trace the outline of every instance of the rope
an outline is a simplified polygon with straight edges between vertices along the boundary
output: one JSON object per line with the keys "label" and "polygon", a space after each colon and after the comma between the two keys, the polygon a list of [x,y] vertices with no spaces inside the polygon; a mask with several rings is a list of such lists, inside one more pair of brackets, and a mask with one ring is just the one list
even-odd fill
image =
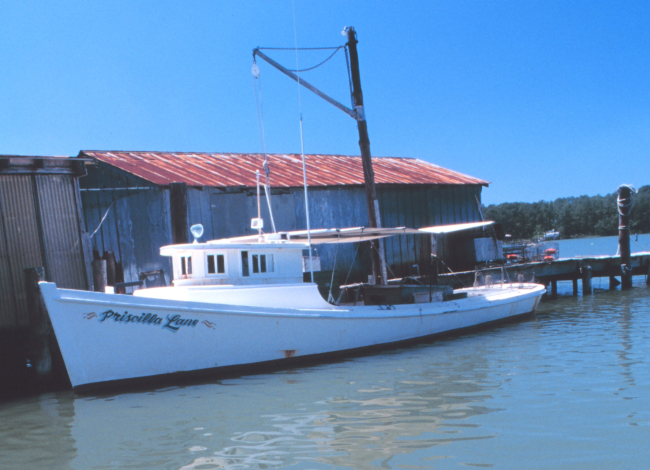
{"label": "rope", "polygon": [[354,265],[354,262],[360,246],[361,244],[361,240],[357,243],[357,247],[356,249],[351,263],[350,268],[345,281],[343,285],[347,285],[352,269]]}
{"label": "rope", "polygon": [[337,235],[338,233],[335,253],[334,266],[332,271],[332,275],[330,283],[330,287],[328,295],[328,302],[332,303],[336,301],[333,299],[332,292],[334,277],[335,272],[337,263],[337,257],[338,249],[340,238],[340,232],[337,228]]}
{"label": "rope", "polygon": [[331,47],[309,47],[305,48],[291,47],[278,48],[270,47],[258,47],[255,49],[260,50],[286,50],[290,51],[299,50],[328,50],[339,49],[344,46],[333,46]]}
{"label": "rope", "polygon": [[459,282],[465,287],[467,287],[466,283],[465,285],[461,278],[459,278],[457,274],[450,269],[444,262],[442,259],[439,259],[440,263],[442,263],[445,268],[458,279]]}
{"label": "rope", "polygon": [[324,60],[318,64],[312,67],[304,69],[298,70],[299,69],[289,71],[296,73],[307,72],[315,69],[321,66],[327,62],[334,57],[338,51],[339,50],[345,46],[341,46],[336,50],[328,57]]}
{"label": "rope", "polygon": [[[262,89],[260,75],[254,58],[254,63],[252,73],[253,77],[254,91],[256,102],[256,106],[262,151],[264,156],[263,167],[265,175],[265,196],[267,203],[273,231],[275,233],[276,231],[270,198],[271,198],[270,189],[270,168],[268,162],[268,158],[265,143],[265,133],[263,111]],[[258,86],[256,80],[259,80],[259,102],[258,99]]]}
{"label": "rope", "polygon": [[[267,169],[268,165],[265,144],[265,133],[264,126],[263,109],[262,96],[261,79],[257,76],[253,75],[253,79],[254,91],[256,103],[256,108],[258,120],[258,127],[259,131],[262,150],[264,156],[265,168],[265,172],[268,185],[268,177],[270,173],[270,169],[267,174]],[[258,89],[257,80],[259,80],[259,102],[258,99]]]}
{"label": "rope", "polygon": [[113,201],[106,211],[100,222],[98,226],[95,230],[90,236],[89,238],[92,238],[97,232],[100,228],[108,214],[113,205],[114,205],[115,201]]}
{"label": "rope", "polygon": [[[619,185],[619,189],[623,187],[630,189],[630,197],[622,199],[621,200],[620,193],[617,199],[617,203],[618,211],[621,216],[625,216],[629,215],[629,211],[632,207],[634,202],[633,198],[633,194],[637,192],[635,188],[631,185],[624,184],[620,186]],[[619,229],[629,229],[629,227],[619,227]]]}
{"label": "rope", "polygon": [[[392,271],[386,262],[382,255],[381,251],[372,243],[371,242],[371,247],[377,252],[381,260],[382,261],[383,261],[391,275],[395,278],[397,277]],[[387,283],[387,278],[386,281]]]}
{"label": "rope", "polygon": [[334,52],[324,60],[316,65],[305,69],[286,69],[291,72],[296,73],[307,72],[315,69],[323,65],[335,56],[340,49],[343,49],[347,46],[344,45],[333,48],[334,47],[309,48],[300,48],[296,47],[292,48],[257,48],[257,50],[288,50],[295,51],[297,56],[298,50],[330,50],[334,49]]}
{"label": "rope", "polygon": [[312,252],[312,246],[310,228],[309,205],[306,166],[304,147],[304,142],[303,125],[302,112],[300,83],[297,33],[297,27],[295,9],[295,1],[292,1],[293,14],[294,36],[295,55],[296,61],[296,67],[298,75],[297,89],[298,93],[299,111],[299,118],[300,136],[302,160],[304,194],[305,198],[305,210],[307,231],[309,251],[310,272],[311,282],[314,283],[313,257]]}

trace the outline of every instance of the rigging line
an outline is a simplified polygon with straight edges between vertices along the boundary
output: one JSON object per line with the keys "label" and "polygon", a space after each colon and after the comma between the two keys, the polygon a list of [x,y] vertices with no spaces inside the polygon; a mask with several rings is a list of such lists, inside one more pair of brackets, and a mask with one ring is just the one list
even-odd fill
{"label": "rigging line", "polygon": [[337,260],[337,256],[340,239],[340,230],[337,229],[337,241],[335,250],[334,267],[333,267],[331,279],[330,283],[330,287],[328,295],[328,302],[334,303],[335,302],[332,295],[332,292],[334,280],[334,275],[336,270]]}
{"label": "rigging line", "polygon": [[398,277],[395,275],[387,264],[386,261],[382,255],[381,251],[372,243],[370,244],[371,248],[375,250],[378,254],[382,261],[385,263],[388,270],[393,276],[393,278],[394,278]]}
{"label": "rigging line", "polygon": [[[258,126],[260,130],[260,136],[263,154],[263,167],[265,175],[265,182],[264,186],[265,190],[265,196],[269,211],[273,232],[276,233],[276,231],[270,198],[271,198],[270,187],[270,169],[268,161],[265,143],[265,134],[263,110],[261,79],[259,77],[259,70],[256,65],[255,58],[252,70],[258,120]],[[256,79],[259,80],[259,104],[257,98],[257,92]]]}
{"label": "rigging line", "polygon": [[[306,167],[304,147],[304,140],[303,125],[301,101],[300,79],[298,71],[298,80],[297,84],[298,92],[300,122],[300,132],[302,157],[304,193],[305,197],[305,209],[308,240],[309,252],[309,262],[311,283],[314,283],[312,247],[310,229],[309,206],[308,196]],[[295,1],[292,1],[293,12],[294,32],[295,53],[296,59],[296,69],[299,70],[297,31],[295,8]]]}
{"label": "rigging line", "polygon": [[[296,69],[296,70],[287,69],[290,71],[294,73],[307,72],[315,69],[321,66],[327,62],[334,57],[338,51],[345,46],[341,46],[336,50],[328,57],[324,60],[318,64],[312,67],[300,70]],[[297,53],[297,48],[296,51]]]}
{"label": "rigging line", "polygon": [[441,264],[452,274],[453,274],[464,287],[468,287],[467,286],[457,274],[446,265],[442,259],[438,258]]}
{"label": "rigging line", "polygon": [[340,46],[334,46],[330,47],[305,47],[301,48],[295,47],[291,48],[291,47],[278,48],[270,47],[258,47],[255,49],[260,50],[286,50],[290,51],[299,50],[328,50],[339,49],[342,47]]}
{"label": "rigging line", "polygon": [[344,285],[347,285],[348,283],[349,277],[351,273],[357,254],[361,245],[362,241],[360,240],[357,244],[356,250],[355,250],[351,264],[346,279],[344,283]]}
{"label": "rigging line", "polygon": [[[262,151],[266,159],[265,141],[265,137],[263,117],[263,110],[261,104],[262,99],[261,92],[261,78],[253,76],[254,93],[255,95],[257,116],[258,120],[258,126],[260,137]],[[258,102],[258,86],[256,80],[260,80],[259,83],[259,93],[260,97]]]}

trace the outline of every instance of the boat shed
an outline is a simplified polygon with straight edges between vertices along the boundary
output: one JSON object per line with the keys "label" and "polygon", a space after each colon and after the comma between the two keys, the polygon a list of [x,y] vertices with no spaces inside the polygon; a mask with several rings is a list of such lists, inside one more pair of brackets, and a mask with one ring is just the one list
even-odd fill
{"label": "boat shed", "polygon": [[[181,223],[187,227],[200,222],[205,231],[201,241],[252,234],[251,221],[258,213],[256,171],[260,172],[262,185],[265,181],[264,154],[243,154],[168,152],[80,151],[78,158],[91,160],[96,164],[88,167],[88,176],[79,181],[85,222],[93,247],[99,254],[112,251],[122,269],[125,283],[142,281],[146,287],[171,283],[171,261],[159,255],[159,247],[172,243],[173,209],[179,200],[188,209]],[[482,189],[488,182],[414,158],[372,157],[382,226],[419,228],[428,226],[481,221],[479,206]],[[312,229],[369,226],[361,156],[306,155],[306,168],[309,191],[310,225]],[[273,218],[277,231],[306,230],[305,202],[301,154],[267,154]],[[384,248],[390,278],[429,271],[432,238],[427,236],[409,235],[385,239]],[[368,250],[355,243],[319,248],[320,268],[329,273],[336,267],[338,283],[360,280],[361,272],[369,271],[370,259]],[[438,253],[447,264],[455,261],[450,255],[454,237],[445,235],[438,242]],[[266,200],[262,188],[261,209],[265,232],[273,231]]]}

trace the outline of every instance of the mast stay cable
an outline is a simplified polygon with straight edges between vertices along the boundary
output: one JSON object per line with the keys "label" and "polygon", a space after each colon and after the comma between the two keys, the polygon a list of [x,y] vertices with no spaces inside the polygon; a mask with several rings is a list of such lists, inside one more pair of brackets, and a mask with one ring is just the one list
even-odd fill
{"label": "mast stay cable", "polygon": [[[314,283],[313,263],[313,259],[311,239],[310,228],[309,207],[307,183],[307,178],[304,146],[303,123],[301,101],[301,95],[300,84],[299,81],[297,85],[298,93],[298,98],[300,121],[300,131],[303,174],[303,180],[305,200],[305,209],[308,240],[309,252],[309,263],[311,283]],[[292,1],[293,10],[294,30],[295,53],[296,59],[296,72],[299,76],[300,72],[298,54],[297,32],[295,8],[295,1]],[[338,51],[336,51],[329,57],[331,58]],[[325,62],[330,59],[328,58]]]}

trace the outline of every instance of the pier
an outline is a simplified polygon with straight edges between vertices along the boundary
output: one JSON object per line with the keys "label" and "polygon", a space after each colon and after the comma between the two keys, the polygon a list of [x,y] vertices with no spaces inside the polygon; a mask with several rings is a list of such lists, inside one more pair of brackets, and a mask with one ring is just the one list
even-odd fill
{"label": "pier", "polygon": [[[582,291],[583,295],[592,293],[592,279],[605,277],[609,279],[609,289],[614,289],[621,283],[617,278],[624,274],[622,266],[621,256],[605,256],[562,258],[551,261],[518,263],[507,264],[480,270],[483,275],[492,274],[500,277],[503,269],[505,277],[516,283],[519,274],[533,274],[536,282],[549,286],[547,296],[553,298],[557,296],[557,281],[573,281],[573,295],[578,295],[578,282],[582,282]],[[631,276],[645,276],[646,284],[650,284],[650,252],[630,253]],[[473,285],[476,271],[467,271],[454,273],[442,273],[438,275],[439,284],[446,284],[457,288]]]}

